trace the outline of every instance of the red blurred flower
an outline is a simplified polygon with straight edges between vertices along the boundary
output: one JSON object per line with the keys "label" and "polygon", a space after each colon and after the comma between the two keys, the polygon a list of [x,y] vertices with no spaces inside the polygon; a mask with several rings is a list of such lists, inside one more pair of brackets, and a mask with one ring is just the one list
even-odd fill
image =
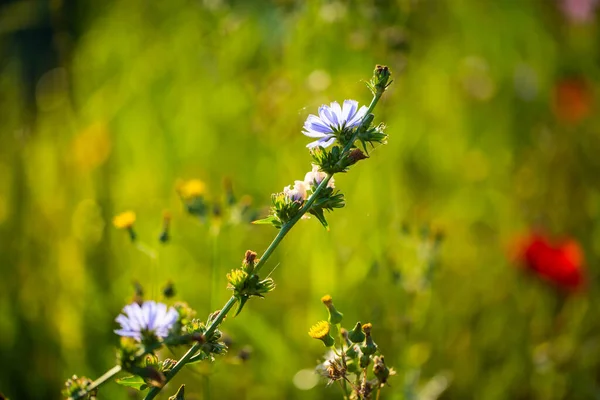
{"label": "red blurred flower", "polygon": [[593,100],[591,91],[586,81],[577,77],[573,77],[560,80],[555,84],[554,91],[553,106],[556,116],[561,120],[570,123],[578,123],[589,115],[591,111]]}
{"label": "red blurred flower", "polygon": [[585,280],[583,268],[584,260],[583,253],[578,243],[571,239],[557,243],[551,243],[548,238],[540,234],[534,234],[524,240],[520,249],[520,257],[526,268],[546,280],[562,288],[570,290],[575,290],[580,289],[584,286]]}

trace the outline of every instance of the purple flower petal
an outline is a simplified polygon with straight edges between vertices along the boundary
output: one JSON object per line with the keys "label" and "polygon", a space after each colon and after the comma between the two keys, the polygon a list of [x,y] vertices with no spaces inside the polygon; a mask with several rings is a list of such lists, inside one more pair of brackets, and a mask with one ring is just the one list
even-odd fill
{"label": "purple flower petal", "polygon": [[345,120],[347,125],[348,123],[355,114],[358,107],[358,102],[354,100],[345,100],[343,104],[342,112],[343,120]]}
{"label": "purple flower petal", "polygon": [[326,133],[332,133],[332,131],[331,127],[327,125],[320,119],[316,116],[311,114],[307,119],[304,125],[305,129],[312,130],[317,132]]}
{"label": "purple flower petal", "polygon": [[366,113],[368,109],[366,106],[362,106],[356,113],[352,118],[350,121],[347,121],[346,126],[350,128],[353,128],[359,125],[366,114]]}
{"label": "purple flower petal", "polygon": [[159,338],[163,338],[168,336],[169,331],[179,318],[178,312],[172,307],[168,308],[165,304],[148,301],[143,303],[141,307],[136,302],[125,306],[123,309],[123,314],[118,315],[115,321],[121,325],[121,329],[115,330],[118,335],[128,337],[132,337],[138,340],[142,340],[142,331],[149,331]]}
{"label": "purple flower petal", "polygon": [[322,105],[319,109],[319,116],[323,123],[330,127],[333,126],[337,126],[336,122],[333,117],[332,113],[328,105]]}
{"label": "purple flower petal", "polygon": [[330,109],[332,114],[335,121],[335,126],[339,128],[343,123],[344,121],[342,113],[342,110],[339,104],[339,103],[335,101],[331,103]]}

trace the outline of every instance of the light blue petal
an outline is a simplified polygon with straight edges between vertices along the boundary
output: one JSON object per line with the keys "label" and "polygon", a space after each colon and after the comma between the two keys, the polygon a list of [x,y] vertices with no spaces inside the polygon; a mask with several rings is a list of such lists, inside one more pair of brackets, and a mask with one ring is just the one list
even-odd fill
{"label": "light blue petal", "polygon": [[325,133],[318,132],[313,130],[306,130],[301,132],[303,133],[303,134],[309,137],[315,138],[319,138],[327,136]]}
{"label": "light blue petal", "polygon": [[354,116],[358,107],[358,102],[354,100],[345,100],[343,104],[342,114],[343,116],[343,121],[347,124]]}
{"label": "light blue petal", "polygon": [[336,122],[333,118],[332,113],[329,106],[325,105],[322,105],[319,109],[319,116],[322,122],[328,126],[336,126]]}
{"label": "light blue petal", "polygon": [[353,128],[359,125],[366,114],[366,113],[368,109],[366,106],[362,106],[356,113],[352,118],[351,120],[347,122],[346,127],[351,128]]}
{"label": "light blue petal", "polygon": [[304,125],[305,129],[323,133],[331,133],[332,129],[324,122],[320,119],[314,115],[310,115],[307,119]]}
{"label": "light blue petal", "polygon": [[334,137],[329,138],[331,139],[321,142],[320,145],[321,147],[326,148],[335,142],[336,138]]}
{"label": "light blue petal", "polygon": [[343,123],[344,121],[342,112],[342,108],[341,108],[339,103],[334,101],[333,103],[332,101],[330,108],[332,115],[332,116],[335,121],[335,125],[336,127],[340,127]]}

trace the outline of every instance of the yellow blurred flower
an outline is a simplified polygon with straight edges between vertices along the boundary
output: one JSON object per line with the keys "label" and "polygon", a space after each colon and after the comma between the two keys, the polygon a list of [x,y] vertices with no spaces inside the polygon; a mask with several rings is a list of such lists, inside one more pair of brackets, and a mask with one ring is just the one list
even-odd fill
{"label": "yellow blurred flower", "polygon": [[73,139],[71,146],[71,155],[77,168],[86,172],[91,170],[104,164],[108,158],[111,152],[112,143],[110,133],[106,124],[102,122],[96,122],[79,132]]}
{"label": "yellow blurred flower", "polygon": [[205,192],[205,184],[201,181],[197,179],[192,179],[192,180],[181,182],[178,186],[177,190],[181,197],[186,200],[202,196]]}
{"label": "yellow blurred flower", "polygon": [[134,212],[130,211],[126,211],[117,215],[113,218],[113,224],[116,228],[121,229],[128,229],[132,227],[135,222],[136,218],[136,214]]}

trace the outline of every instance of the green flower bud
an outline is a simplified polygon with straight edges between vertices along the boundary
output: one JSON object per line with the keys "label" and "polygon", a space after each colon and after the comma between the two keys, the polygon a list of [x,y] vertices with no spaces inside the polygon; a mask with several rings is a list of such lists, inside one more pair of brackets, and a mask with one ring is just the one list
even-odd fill
{"label": "green flower bud", "polygon": [[359,363],[360,367],[364,369],[365,368],[367,368],[370,363],[370,359],[369,355],[363,354],[360,358]]}
{"label": "green flower bud", "polygon": [[[65,388],[61,393],[66,397],[71,397],[79,395],[85,391],[86,391],[87,387],[92,384],[91,380],[85,377],[79,377],[74,375],[65,382]],[[90,394],[90,396],[97,396],[97,389],[94,389]]]}
{"label": "green flower bud", "polygon": [[170,212],[164,210],[163,215],[163,227],[161,232],[159,236],[159,241],[164,244],[168,242],[170,239],[169,229],[170,229],[171,216]]}
{"label": "green flower bud", "polygon": [[353,330],[349,332],[348,337],[353,343],[359,343],[363,342],[365,338],[365,334],[362,331],[361,323],[357,322]]}
{"label": "green flower bud", "polygon": [[364,331],[366,337],[365,339],[365,343],[361,348],[362,353],[366,355],[370,355],[374,354],[377,350],[377,346],[374,342],[371,336],[371,331],[372,325],[369,323],[363,325],[363,333]]}
{"label": "green flower bud", "polygon": [[357,345],[353,345],[349,347],[348,348],[345,353],[347,358],[352,359],[353,359],[357,358],[360,354],[360,350]]}
{"label": "green flower bud", "polygon": [[164,288],[163,289],[163,294],[166,298],[170,298],[174,297],[176,293],[174,285],[172,282],[168,282]]}
{"label": "green flower bud", "polygon": [[333,338],[330,334],[330,324],[326,321],[320,321],[311,327],[308,333],[312,338],[317,339],[322,341],[326,347],[330,347],[334,345],[335,342]]}
{"label": "green flower bud", "polygon": [[357,374],[357,376],[360,372],[360,370],[358,360],[354,359],[347,359],[346,362],[346,368],[348,372]]}
{"label": "green flower bud", "polygon": [[329,322],[335,325],[340,324],[343,318],[343,314],[337,311],[333,304],[333,301],[331,296],[330,295],[326,295],[321,298],[321,300],[323,303],[327,308],[329,312]]}
{"label": "green flower bud", "polygon": [[389,86],[388,82],[391,76],[391,72],[387,66],[376,65],[371,83],[372,83],[374,87],[378,90],[383,91]]}

